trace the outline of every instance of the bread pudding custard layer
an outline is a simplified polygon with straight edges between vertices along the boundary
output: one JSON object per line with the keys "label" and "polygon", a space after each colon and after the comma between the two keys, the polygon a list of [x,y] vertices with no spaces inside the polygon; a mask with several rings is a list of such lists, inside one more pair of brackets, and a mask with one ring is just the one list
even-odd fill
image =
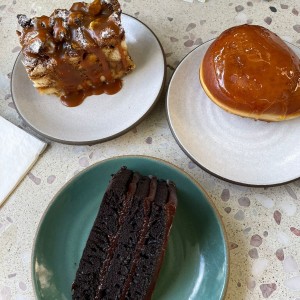
{"label": "bread pudding custard layer", "polygon": [[50,17],[45,16],[28,18],[24,15],[18,15],[18,22],[23,28],[22,32],[18,32],[24,58],[24,65],[29,76],[40,93],[47,94],[55,94],[60,97],[63,103],[68,106],[77,106],[89,95],[106,93],[113,94],[119,91],[122,86],[121,78],[135,67],[127,51],[127,46],[125,40],[125,33],[121,23],[121,9],[117,0],[95,0],[90,4],[79,2],[73,4],[70,10],[58,9],[53,12]]}
{"label": "bread pudding custard layer", "polygon": [[228,111],[242,116],[269,121],[279,121],[296,117],[300,115],[300,61],[297,55],[274,33],[263,27],[254,25],[241,25],[229,29],[223,32],[211,45],[207,51],[202,62],[200,78],[203,86],[209,97],[221,107]]}

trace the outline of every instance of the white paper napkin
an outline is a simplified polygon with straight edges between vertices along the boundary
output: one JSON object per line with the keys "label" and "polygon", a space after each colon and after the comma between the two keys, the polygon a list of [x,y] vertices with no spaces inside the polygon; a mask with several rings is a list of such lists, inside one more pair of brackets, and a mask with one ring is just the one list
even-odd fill
{"label": "white paper napkin", "polygon": [[0,117],[0,207],[9,195],[31,168],[45,148],[47,144],[32,136],[23,130],[4,119],[5,118]]}

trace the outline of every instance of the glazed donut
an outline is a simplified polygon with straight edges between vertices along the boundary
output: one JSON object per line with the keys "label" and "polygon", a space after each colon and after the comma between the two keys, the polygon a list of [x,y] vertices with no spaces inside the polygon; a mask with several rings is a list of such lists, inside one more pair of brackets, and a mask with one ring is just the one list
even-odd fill
{"label": "glazed donut", "polygon": [[204,90],[210,99],[223,109],[231,113],[244,117],[267,121],[279,121],[291,119],[300,116],[300,62],[299,58],[281,38],[269,30],[263,27],[255,25],[240,25],[226,30],[216,39],[212,43],[205,54],[200,67],[200,81]]}

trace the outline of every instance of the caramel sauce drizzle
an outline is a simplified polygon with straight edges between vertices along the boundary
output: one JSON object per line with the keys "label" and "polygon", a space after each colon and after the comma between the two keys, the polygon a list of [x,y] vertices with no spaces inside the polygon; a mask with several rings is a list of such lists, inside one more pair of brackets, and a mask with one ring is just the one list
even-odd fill
{"label": "caramel sauce drizzle", "polygon": [[[23,32],[19,33],[24,55],[35,58],[42,57],[46,59],[54,60],[56,65],[54,69],[55,75],[59,78],[57,89],[65,92],[60,98],[64,105],[72,107],[81,104],[86,97],[92,95],[107,94],[111,95],[117,93],[122,87],[122,81],[119,79],[114,79],[111,73],[110,65],[106,58],[101,46],[107,46],[111,48],[117,48],[121,55],[121,62],[124,68],[128,67],[123,50],[120,44],[124,33],[122,28],[116,24],[116,20],[112,19],[112,14],[116,13],[112,4],[100,3],[100,0],[96,0],[90,4],[82,2],[74,3],[69,11],[65,10],[57,10],[50,17],[44,16],[33,18],[28,26],[23,27]],[[103,36],[108,33],[112,38]],[[38,49],[34,50],[34,44]]]}

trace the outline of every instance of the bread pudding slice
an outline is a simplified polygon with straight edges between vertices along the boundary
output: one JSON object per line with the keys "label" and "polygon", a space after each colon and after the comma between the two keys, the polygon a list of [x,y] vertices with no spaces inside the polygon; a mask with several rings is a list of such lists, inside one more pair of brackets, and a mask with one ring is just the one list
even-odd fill
{"label": "bread pudding slice", "polygon": [[61,98],[62,102],[68,106],[77,106],[89,95],[106,93],[113,94],[119,91],[122,86],[121,78],[133,69],[135,65],[128,53],[125,37],[125,32],[121,24],[121,8],[117,0],[95,0],[91,3],[79,2],[73,4],[69,10],[63,9],[56,9],[49,17],[45,16],[29,18],[24,15],[18,15],[18,21],[22,28],[22,32],[17,31],[22,49],[24,59],[23,63],[29,77],[39,92],[43,94],[54,94]]}

